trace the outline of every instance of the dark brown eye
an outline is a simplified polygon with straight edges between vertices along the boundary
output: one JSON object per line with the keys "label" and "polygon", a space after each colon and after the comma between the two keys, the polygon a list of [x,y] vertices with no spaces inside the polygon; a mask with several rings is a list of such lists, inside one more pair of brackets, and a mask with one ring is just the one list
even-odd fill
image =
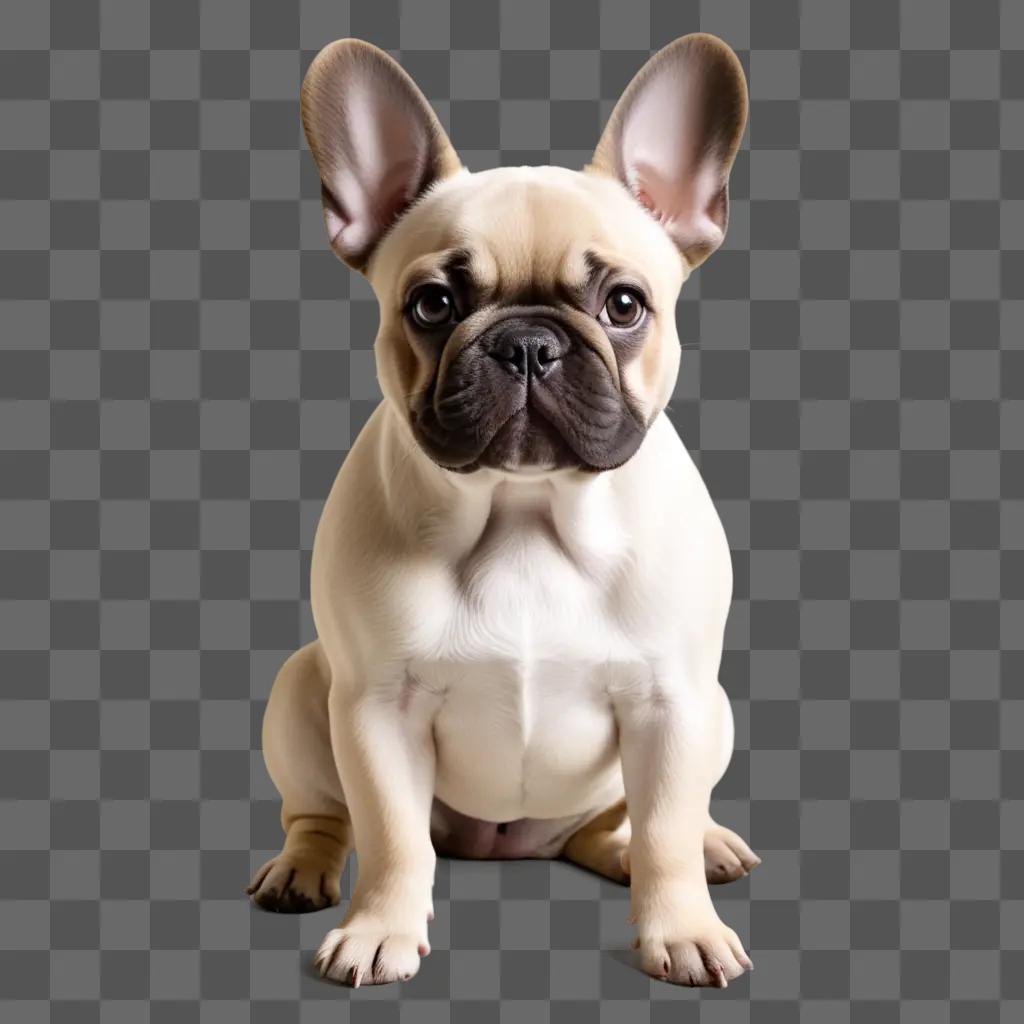
{"label": "dark brown eye", "polygon": [[617,327],[630,327],[636,325],[644,314],[644,306],[638,294],[631,289],[619,287],[613,290],[609,295],[603,308],[601,318],[604,322]]}
{"label": "dark brown eye", "polygon": [[444,286],[431,284],[422,286],[415,291],[410,302],[409,311],[414,322],[419,326],[425,328],[434,328],[448,323],[453,319],[455,310],[454,301],[450,292]]}

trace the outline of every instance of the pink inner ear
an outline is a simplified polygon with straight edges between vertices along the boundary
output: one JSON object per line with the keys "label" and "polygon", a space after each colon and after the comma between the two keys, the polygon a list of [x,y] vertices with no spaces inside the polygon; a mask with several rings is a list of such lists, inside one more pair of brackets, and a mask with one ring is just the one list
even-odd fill
{"label": "pink inner ear", "polygon": [[324,208],[327,228],[333,244],[343,253],[354,254],[368,250],[418,192],[425,174],[429,151],[427,128],[409,103],[385,82],[348,81],[339,109],[341,123],[326,141],[325,182],[335,203]]}
{"label": "pink inner ear", "polygon": [[683,252],[694,246],[716,248],[724,238],[724,210],[719,200],[725,184],[723,163],[715,151],[713,134],[715,126],[706,124],[701,89],[694,76],[680,71],[661,73],[642,91],[625,117],[620,146],[622,169],[627,185],[638,199],[663,225]]}

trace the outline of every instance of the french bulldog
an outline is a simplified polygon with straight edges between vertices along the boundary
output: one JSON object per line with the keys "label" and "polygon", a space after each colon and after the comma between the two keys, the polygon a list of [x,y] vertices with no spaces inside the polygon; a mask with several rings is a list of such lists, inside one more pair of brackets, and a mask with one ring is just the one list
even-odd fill
{"label": "french bulldog", "polygon": [[317,54],[301,86],[301,120],[321,179],[324,220],[334,253],[368,279],[381,308],[374,358],[384,399],[358,435],[331,488],[316,531],[311,564],[311,607],[318,638],[288,658],[272,686],[263,724],[263,758],[282,799],[283,851],[255,874],[248,891],[259,907],[280,911],[311,911],[339,902],[339,875],[354,846],[359,871],[347,914],[319,947],[315,962],[324,976],[356,986],[410,978],[427,952],[435,858],[563,858],[630,887],[640,965],[653,977],[687,985],[723,987],[752,966],[738,936],[716,913],[707,884],[743,877],[760,861],[743,840],[710,817],[710,795],[732,756],[735,723],[718,674],[733,577],[726,536],[701,477],[666,413],[681,361],[674,309],[683,282],[722,242],[728,221],[728,178],[748,116],[746,82],[737,55],[715,36],[693,33],[658,51],[627,86],[584,170],[527,166],[468,172],[414,81],[384,52],[355,38],[336,41]]}

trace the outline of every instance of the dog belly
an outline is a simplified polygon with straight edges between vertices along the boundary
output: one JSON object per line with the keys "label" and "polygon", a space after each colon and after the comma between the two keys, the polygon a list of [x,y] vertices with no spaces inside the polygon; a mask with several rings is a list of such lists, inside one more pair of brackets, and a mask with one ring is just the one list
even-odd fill
{"label": "dog belly", "polygon": [[[437,753],[435,795],[444,805],[465,818],[495,824],[521,823],[525,819],[570,820],[611,803],[621,795],[622,784],[613,714],[593,665],[568,665],[558,662],[497,661],[473,664],[447,674],[445,698],[433,725]],[[524,825],[499,833],[498,845],[539,840],[537,831]],[[468,826],[466,821],[456,820],[460,828]]]}
{"label": "dog belly", "polygon": [[503,822],[497,822],[475,818],[462,814],[435,797],[431,815],[431,836],[436,850],[440,855],[470,859],[495,859],[550,858],[558,855],[571,835],[603,808],[596,808],[591,812],[558,818],[524,818]]}

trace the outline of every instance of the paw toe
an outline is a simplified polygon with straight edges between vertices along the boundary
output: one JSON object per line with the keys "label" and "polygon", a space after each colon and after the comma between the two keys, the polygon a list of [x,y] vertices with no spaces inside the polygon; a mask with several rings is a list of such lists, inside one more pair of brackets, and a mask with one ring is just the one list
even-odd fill
{"label": "paw toe", "polygon": [[708,883],[720,884],[736,880],[745,876],[762,861],[740,837],[731,831],[720,826],[714,826],[705,833],[704,850],[706,876]]}
{"label": "paw toe", "polygon": [[723,884],[743,878],[747,873],[739,862],[725,857],[706,861],[706,879],[711,884]]}
{"label": "paw toe", "polygon": [[642,969],[654,978],[685,986],[723,988],[753,966],[735,935],[729,928],[719,932],[698,937],[659,941],[643,940],[639,944]]}
{"label": "paw toe", "polygon": [[270,863],[269,870],[260,869],[247,891],[254,903],[263,910],[280,913],[306,913],[324,909],[339,902],[340,896],[338,881],[313,868],[293,864],[281,857]]}
{"label": "paw toe", "polygon": [[353,930],[342,926],[328,934],[317,953],[314,962],[322,977],[355,987],[366,984],[384,984],[398,980],[407,980],[417,973],[421,955],[419,951],[426,945],[414,936],[402,934],[388,934],[373,930]]}

